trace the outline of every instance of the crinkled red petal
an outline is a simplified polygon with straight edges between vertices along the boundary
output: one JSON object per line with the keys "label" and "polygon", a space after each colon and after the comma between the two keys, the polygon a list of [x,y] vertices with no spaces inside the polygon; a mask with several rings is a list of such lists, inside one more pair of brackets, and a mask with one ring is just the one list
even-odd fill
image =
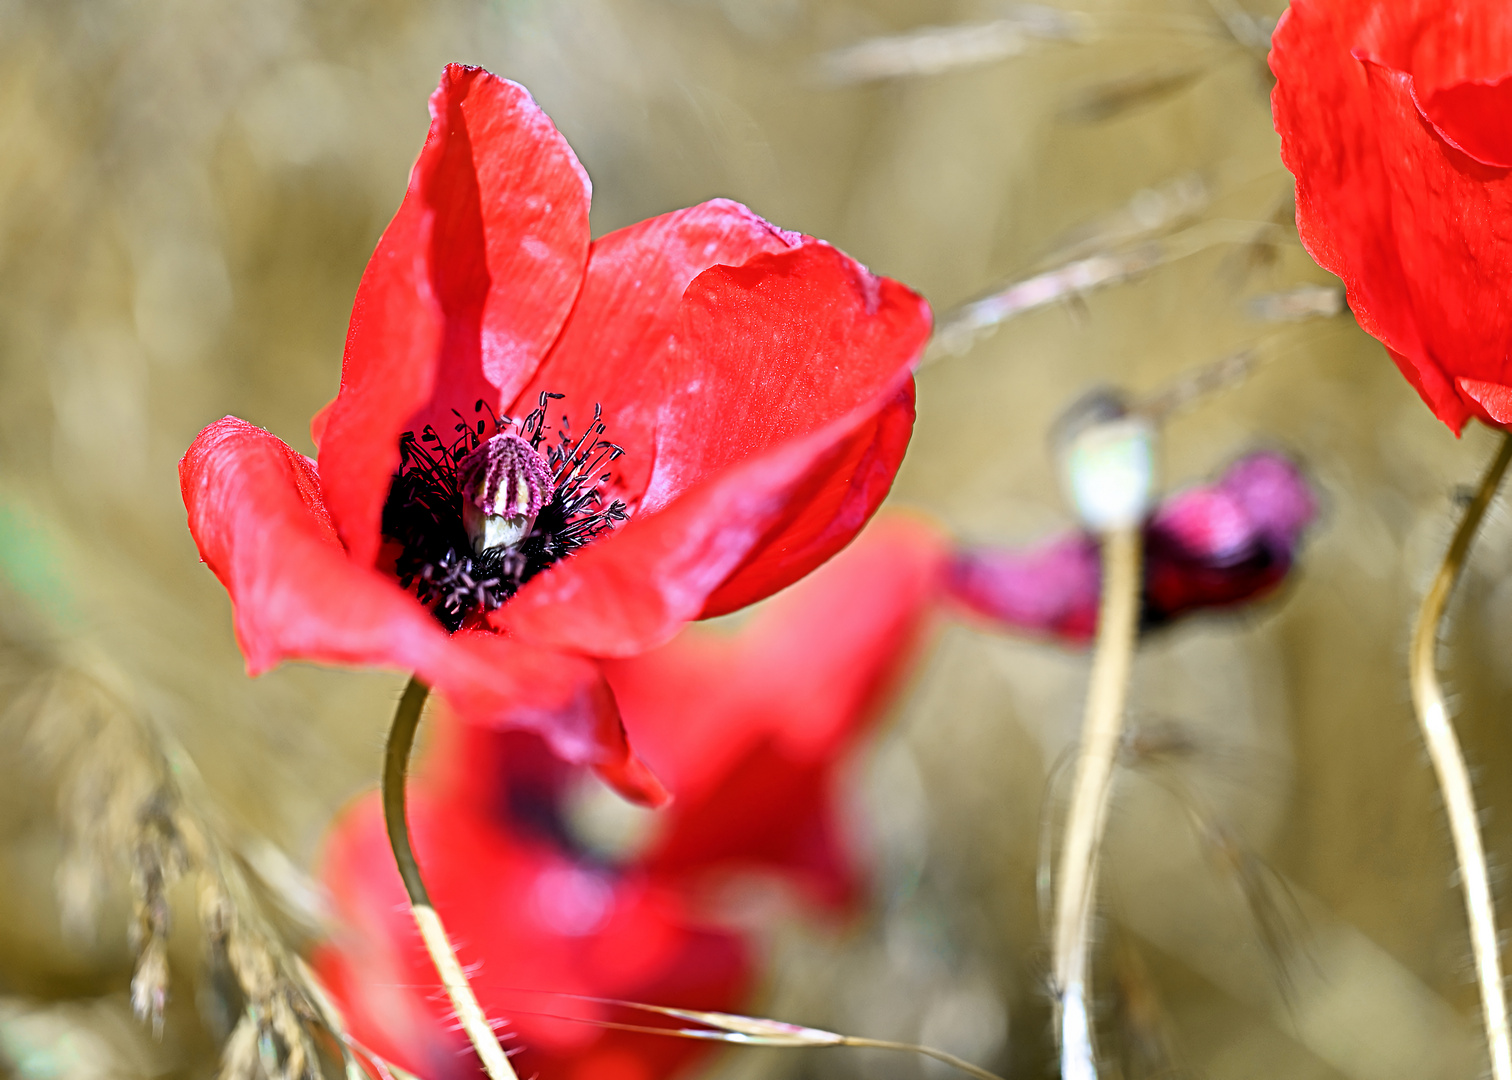
{"label": "crinkled red petal", "polygon": [[1501,167],[1512,164],[1512,117],[1507,112],[1512,85],[1512,14],[1497,0],[1474,0],[1448,7],[1436,0],[1394,0],[1376,4],[1359,26],[1354,45],[1356,54],[1409,76],[1414,105],[1444,140],[1481,163]]}
{"label": "crinkled red petal", "polygon": [[431,423],[449,441],[457,421],[453,409],[472,422],[477,400],[500,412],[527,383],[560,330],[577,295],[587,258],[590,183],[569,147],[523,88],[476,68],[449,65],[431,101],[432,125],[399,211],[380,241],[360,284],[349,330],[339,395],[317,418],[321,478],[327,504],[342,540],[356,561],[371,565],[378,555],[380,516],[398,458],[398,436]]}
{"label": "crinkled red petal", "polygon": [[740,575],[730,594],[746,602],[781,587],[843,545],[858,530],[885,494],[896,469],[912,414],[911,368],[929,333],[929,313],[922,300],[895,282],[876,278],[830,246],[812,241],[794,250],[756,257],[741,267],[716,267],[699,276],[687,290],[669,363],[669,389],[658,419],[655,469],[638,512],[629,523],[538,577],[496,615],[496,623],[525,640],[606,656],[634,654],[668,640],[683,622],[698,617],[721,588]]}
{"label": "crinkled red petal", "polygon": [[810,470],[811,488],[790,499],[791,514],[778,523],[706,602],[699,617],[712,617],[738,610],[795,583],[842,549],[871,517],[889,491],[910,441],[915,417],[915,391],[911,380],[868,425],[858,430]]}
{"label": "crinkled red petal", "polygon": [[389,578],[348,558],[323,506],[315,464],[263,430],[229,416],[202,431],[179,465],[190,528],[202,556],[232,597],[235,631],[253,675],[289,658],[412,671],[441,692],[459,712],[475,723],[537,730],[565,759],[595,766],[634,798],[655,803],[665,798],[658,784],[629,754],[613,698],[595,663],[582,657],[544,650],[483,633],[465,632],[449,637],[419,603]]}
{"label": "crinkled red petal", "polygon": [[1460,389],[1480,406],[1490,418],[1500,425],[1505,426],[1512,425],[1512,386],[1471,379],[1461,378],[1457,380]]}
{"label": "crinkled red petal", "polygon": [[853,411],[868,406],[876,410],[890,403],[904,373],[910,371],[928,338],[931,322],[928,306],[915,294],[895,281],[873,276],[863,266],[821,241],[808,241],[794,250],[757,257],[738,267],[715,267],[705,272],[688,288],[680,314],[676,345],[669,357],[668,395],[658,417],[656,465],[644,502],[654,510],[755,454],[807,435]]}
{"label": "crinkled red petal", "polygon": [[673,345],[684,292],[697,276],[714,265],[742,265],[757,255],[789,249],[802,238],[774,227],[738,203],[721,199],[656,217],[606,235],[592,244],[582,290],[561,334],[530,385],[515,401],[510,413],[518,418],[534,408],[542,391],[566,395],[553,405],[549,419],[553,425],[565,414],[575,435],[585,430],[596,404],[602,406],[606,438],[625,450],[625,455],[614,467],[613,493],[634,505],[645,488],[654,462],[657,414],[666,387],[666,355]]}
{"label": "crinkled red petal", "polygon": [[1304,244],[1319,263],[1343,279],[1360,325],[1381,340],[1435,414],[1457,432],[1471,416],[1498,422],[1456,382],[1460,378],[1495,384],[1512,384],[1512,306],[1504,302],[1512,272],[1512,173],[1512,124],[1504,107],[1512,74],[1512,7],[1497,0],[1479,0],[1451,6],[1428,0],[1295,0],[1277,25],[1270,62],[1278,80],[1271,102],[1285,162],[1296,178],[1298,227]]}

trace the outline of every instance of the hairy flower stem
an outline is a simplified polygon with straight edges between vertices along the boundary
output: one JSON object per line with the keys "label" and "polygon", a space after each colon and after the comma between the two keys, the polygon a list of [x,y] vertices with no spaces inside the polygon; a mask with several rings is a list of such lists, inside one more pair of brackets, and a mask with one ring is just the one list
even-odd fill
{"label": "hairy flower stem", "polygon": [[406,890],[415,922],[462,1026],[491,1080],[518,1080],[513,1069],[467,980],[425,887],[411,845],[407,823],[405,787],[408,761],[429,689],[418,677],[410,678],[394,716],[386,749],[382,788],[385,821],[395,860]]}
{"label": "hairy flower stem", "polygon": [[1409,658],[1409,676],[1416,715],[1446,807],[1463,890],[1494,1080],[1512,1080],[1512,1049],[1494,909],[1472,787],[1465,760],[1452,725],[1436,668],[1436,652],[1444,613],[1480,523],[1512,459],[1512,434],[1504,435],[1496,457],[1487,468],[1464,514],[1442,563],[1424,599],[1413,632]]}
{"label": "hairy flower stem", "polygon": [[1058,869],[1052,944],[1052,973],[1057,1001],[1057,1034],[1060,1045],[1062,1080],[1093,1080],[1097,1077],[1091,1031],[1089,997],[1091,940],[1099,848],[1106,821],[1111,776],[1122,733],[1127,690],[1136,640],[1141,584],[1141,536],[1138,525],[1111,531],[1103,536],[1101,600],[1094,655],[1064,841]]}

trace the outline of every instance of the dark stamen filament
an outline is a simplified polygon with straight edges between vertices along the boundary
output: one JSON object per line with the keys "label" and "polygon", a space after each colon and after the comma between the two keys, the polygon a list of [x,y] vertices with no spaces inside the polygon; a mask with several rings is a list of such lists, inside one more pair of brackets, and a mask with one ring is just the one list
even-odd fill
{"label": "dark stamen filament", "polygon": [[[628,518],[628,508],[620,499],[606,503],[601,488],[613,478],[607,467],[623,455],[623,449],[603,438],[606,430],[600,405],[579,439],[570,439],[564,414],[555,444],[548,446],[545,428],[547,404],[563,395],[542,393],[537,406],[516,425],[508,416],[497,416],[480,400],[473,410],[488,416],[470,422],[456,411],[455,438],[446,444],[429,424],[418,435],[407,431],[400,439],[401,462],[383,512],[383,534],[399,546],[394,569],[403,587],[411,588],[449,630],[456,630],[472,615],[500,607],[532,577]],[[458,480],[465,460],[490,437],[512,431],[543,456],[551,478],[551,490],[527,534],[511,545],[475,553],[463,520],[464,493]]]}

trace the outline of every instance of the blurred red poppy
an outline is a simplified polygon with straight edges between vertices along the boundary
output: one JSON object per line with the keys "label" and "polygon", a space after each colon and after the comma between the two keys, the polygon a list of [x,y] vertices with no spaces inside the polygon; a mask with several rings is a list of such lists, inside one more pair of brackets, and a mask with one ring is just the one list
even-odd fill
{"label": "blurred red poppy", "polygon": [[[488,1015],[506,1020],[519,1074],[550,1080],[661,1080],[688,1064],[707,1047],[674,1038],[630,1033],[538,1014],[598,1018],[613,1015],[605,1006],[563,996],[573,994],[724,1011],[741,1009],[754,983],[755,943],[715,915],[720,888],[750,874],[773,875],[837,910],[855,898],[856,873],[833,814],[834,772],[884,711],[919,644],[936,596],[944,545],[932,528],[904,519],[882,519],[840,556],[765,607],[733,634],[694,626],[661,649],[607,666],[634,742],[678,797],[656,816],[639,849],[615,854],[586,846],[569,810],[583,771],[556,759],[533,734],[445,724],[437,757],[418,786],[410,811],[415,844],[429,887]],[[388,1059],[433,1080],[476,1075],[405,907],[376,798],[366,798],[342,815],[328,839],[322,871],[344,929],[317,955],[317,967],[341,1003],[357,1039]]]}
{"label": "blurred red poppy", "polygon": [[593,765],[628,794],[654,802],[657,783],[628,753],[612,693],[596,659],[634,655],[667,641],[686,621],[731,611],[793,583],[846,545],[887,492],[912,432],[914,363],[930,330],[922,299],[817,240],[780,230],[727,200],[679,211],[588,241],[589,181],[568,146],[522,88],[475,68],[449,66],[431,101],[432,125],[402,205],[368,265],[355,300],[338,397],[314,419],[318,465],[259,428],[228,416],[204,429],[181,461],[181,487],[198,550],[232,595],[237,636],[254,675],[289,657],[415,671],[469,721],[539,731],[566,759]]}
{"label": "blurred red poppy", "polygon": [[1438,417],[1458,433],[1471,416],[1502,427],[1512,422],[1512,235],[1512,6],[1499,0],[1294,0],[1276,28],[1269,62],[1277,80],[1271,101],[1283,159],[1296,178],[1297,221],[1303,244],[1320,264],[1344,280],[1352,310],[1363,328],[1383,342],[1402,371]]}
{"label": "blurred red poppy", "polygon": [[[1282,456],[1262,452],[1237,461],[1217,484],[1194,488],[1166,499],[1144,527],[1145,574],[1141,629],[1155,629],[1196,611],[1234,607],[1261,598],[1279,585],[1293,565],[1302,534],[1316,514],[1316,500],[1296,466]],[[997,625],[1077,644],[1087,644],[1096,633],[1101,573],[1096,538],[1077,532],[1025,551],[985,547],[963,549],[953,557],[946,579],[949,593],[967,608]]]}

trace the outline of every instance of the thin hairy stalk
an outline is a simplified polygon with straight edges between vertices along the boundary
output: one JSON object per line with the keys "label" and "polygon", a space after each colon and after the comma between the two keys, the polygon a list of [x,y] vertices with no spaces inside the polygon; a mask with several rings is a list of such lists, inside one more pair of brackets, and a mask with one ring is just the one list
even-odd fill
{"label": "thin hairy stalk", "polygon": [[842,1045],[856,1047],[892,1050],[915,1053],[932,1058],[981,1080],[1002,1080],[998,1076],[945,1051],[922,1045],[850,1036],[846,1036]]}
{"label": "thin hairy stalk", "polygon": [[587,1024],[606,1029],[736,1045],[775,1048],[819,1048],[843,1046],[913,1053],[932,1058],[982,1080],[1004,1080],[997,1075],[945,1051],[925,1045],[847,1035],[768,1019],[721,1012],[694,1010],[584,995],[538,991],[522,991],[609,1005],[695,1022],[707,1026],[699,1028],[670,1028],[543,1011],[513,1010],[520,1014]]}
{"label": "thin hairy stalk", "polygon": [[1485,855],[1479,832],[1475,801],[1466,763],[1452,724],[1436,668],[1436,654],[1443,615],[1481,521],[1512,459],[1512,436],[1504,435],[1496,456],[1486,470],[1464,514],[1443,561],[1425,597],[1414,628],[1409,659],[1409,674],[1415,712],[1444,800],[1452,834],[1468,920],[1494,1080],[1512,1080],[1512,1050],[1494,910]]}
{"label": "thin hairy stalk", "polygon": [[385,821],[396,863],[407,893],[415,922],[462,1026],[491,1080],[517,1080],[516,1074],[470,986],[429,897],[414,856],[407,825],[405,784],[409,758],[429,687],[416,677],[412,677],[405,689],[394,718],[387,743],[382,788]]}
{"label": "thin hairy stalk", "polygon": [[1052,972],[1057,1000],[1057,1031],[1061,1050],[1062,1080],[1096,1080],[1088,1001],[1092,923],[1099,848],[1106,821],[1111,775],[1121,739],[1127,689],[1136,640],[1140,593],[1141,539],[1138,526],[1107,532],[1102,541],[1102,593],[1093,663],[1058,875],[1052,941]]}
{"label": "thin hairy stalk", "polygon": [[1286,231],[1272,222],[1211,218],[1174,231],[1075,259],[1004,285],[993,292],[950,311],[941,317],[923,363],[932,363],[951,355],[963,355],[982,337],[1023,313],[1131,281],[1164,266],[1220,246],[1252,244],[1258,235],[1277,243],[1287,238]]}

